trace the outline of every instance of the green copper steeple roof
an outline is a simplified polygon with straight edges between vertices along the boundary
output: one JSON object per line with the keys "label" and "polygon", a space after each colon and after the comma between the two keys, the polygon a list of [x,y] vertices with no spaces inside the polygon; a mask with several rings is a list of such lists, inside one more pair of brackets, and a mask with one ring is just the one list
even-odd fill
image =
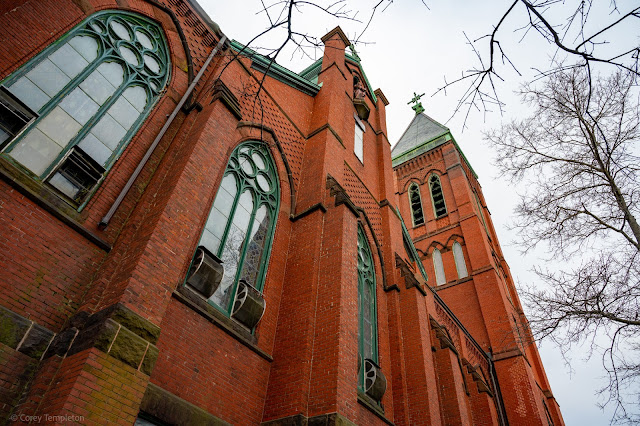
{"label": "green copper steeple roof", "polygon": [[[428,144],[430,145],[426,150],[428,150],[447,141],[443,137],[451,132],[449,129],[423,113],[414,115],[415,116],[392,150],[392,157],[394,160],[406,154],[411,154],[414,150]],[[402,158],[402,162],[414,157],[425,151],[424,149],[415,155],[411,155],[406,158]],[[430,142],[436,142],[440,142],[436,144],[431,145]],[[441,137],[442,141],[437,140]]]}
{"label": "green copper steeple roof", "polygon": [[393,167],[397,166],[451,140],[476,178],[477,176],[466,157],[460,148],[447,127],[439,123],[424,113],[418,113],[413,119],[407,128],[391,151]]}

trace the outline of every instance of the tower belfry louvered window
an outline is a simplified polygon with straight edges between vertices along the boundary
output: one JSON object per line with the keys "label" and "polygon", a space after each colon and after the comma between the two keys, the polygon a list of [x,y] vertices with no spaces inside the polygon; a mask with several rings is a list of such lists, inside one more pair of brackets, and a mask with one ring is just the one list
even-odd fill
{"label": "tower belfry louvered window", "polygon": [[447,210],[440,180],[436,174],[430,177],[429,183],[433,204],[435,216],[437,218],[443,216],[447,214]]}
{"label": "tower belfry louvered window", "polygon": [[418,185],[414,183],[410,185],[409,192],[409,196],[411,208],[413,223],[414,226],[422,225],[424,222],[424,215],[421,200],[420,193]]}

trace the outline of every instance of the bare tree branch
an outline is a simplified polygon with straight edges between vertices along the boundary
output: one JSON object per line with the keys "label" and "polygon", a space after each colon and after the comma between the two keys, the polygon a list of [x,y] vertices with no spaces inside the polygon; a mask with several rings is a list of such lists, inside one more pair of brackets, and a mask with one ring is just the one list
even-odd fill
{"label": "bare tree branch", "polygon": [[[503,49],[500,39],[509,37],[507,21],[521,19],[519,13],[524,12],[525,20],[516,26],[515,32],[522,33],[520,43],[525,43],[526,36],[538,35],[554,49],[555,53],[550,63],[537,66],[538,75],[535,79],[544,79],[558,72],[566,71],[567,65],[559,66],[558,55],[562,54],[571,60],[570,68],[576,67],[585,69],[590,77],[593,65],[608,66],[627,73],[636,81],[640,76],[639,60],[640,54],[640,46],[636,32],[634,40],[631,36],[627,45],[608,43],[607,38],[621,25],[629,23],[640,28],[640,6],[633,6],[622,14],[615,1],[611,2],[609,9],[614,19],[594,28],[592,14],[593,0],[514,0],[501,16],[491,32],[470,42],[471,49],[480,66],[465,73],[459,78],[444,83],[433,95],[444,91],[452,86],[467,84],[452,115],[456,115],[464,109],[465,124],[471,110],[489,111],[483,100],[482,94],[490,91],[493,97],[492,104],[498,104],[502,106],[496,89],[494,77],[502,81],[500,68],[505,65],[521,77],[516,63],[512,62],[509,53]],[[563,25],[555,25],[551,20],[568,8],[570,10]],[[566,41],[570,38],[574,40],[574,46]]]}
{"label": "bare tree branch", "polygon": [[640,140],[640,107],[632,76],[620,69],[608,78],[590,76],[588,68],[558,66],[559,71],[549,75],[538,87],[528,84],[520,91],[523,98],[533,109],[533,116],[510,123],[485,135],[497,154],[496,163],[503,175],[526,183],[527,188],[517,207],[514,228],[518,230],[525,251],[541,243],[547,244],[554,258],[568,261],[560,271],[539,267],[534,270],[546,287],[529,287],[521,290],[527,306],[531,309],[530,324],[535,337],[552,339],[565,353],[573,345],[589,343],[589,354],[600,348],[594,343],[606,335],[603,362],[609,377],[609,385],[599,391],[609,396],[607,402],[615,407],[615,422],[632,422],[640,420],[637,403],[640,377],[640,229],[637,222],[640,212],[640,171],[637,145]]}

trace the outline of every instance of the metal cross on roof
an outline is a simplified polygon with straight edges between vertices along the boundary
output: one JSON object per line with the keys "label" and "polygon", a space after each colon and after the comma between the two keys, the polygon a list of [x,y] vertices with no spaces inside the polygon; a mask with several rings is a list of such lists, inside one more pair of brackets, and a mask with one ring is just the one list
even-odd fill
{"label": "metal cross on roof", "polygon": [[408,104],[415,103],[415,105],[411,108],[415,111],[416,115],[417,115],[425,111],[420,101],[420,98],[425,95],[424,94],[418,95],[414,91],[414,96],[412,100],[408,102]]}

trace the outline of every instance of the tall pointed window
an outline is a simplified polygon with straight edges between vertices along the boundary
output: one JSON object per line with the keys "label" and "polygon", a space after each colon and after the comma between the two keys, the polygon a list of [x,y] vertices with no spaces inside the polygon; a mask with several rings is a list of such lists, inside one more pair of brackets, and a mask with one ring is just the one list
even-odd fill
{"label": "tall pointed window", "polygon": [[459,280],[468,276],[468,272],[467,270],[463,252],[461,245],[457,242],[454,242],[452,247],[456,268]]}
{"label": "tall pointed window", "polygon": [[378,365],[378,341],[376,307],[376,284],[375,271],[372,254],[363,229],[358,225],[357,250],[358,296],[359,330],[359,344],[358,387],[378,403],[386,390],[386,380]]}
{"label": "tall pointed window", "polygon": [[46,183],[72,204],[82,206],[136,132],[163,90],[169,78],[169,51],[161,28],[154,22],[137,14],[111,11],[96,13],[77,26],[17,71],[1,82],[0,111],[0,146],[6,146],[4,155],[27,171],[35,179]]}
{"label": "tall pointed window", "polygon": [[416,226],[424,224],[424,217],[420,193],[418,185],[413,182],[410,186],[408,191],[412,215],[413,225]]}
{"label": "tall pointed window", "polygon": [[[358,271],[358,296],[359,318],[359,353],[363,359],[370,359],[377,363],[378,358],[377,349],[377,332],[376,309],[375,273],[372,255],[363,229],[358,227],[357,267]],[[360,386],[364,385],[362,375]]]}
{"label": "tall pointed window", "polygon": [[438,218],[447,214],[447,210],[442,189],[441,182],[438,176],[434,174],[430,177],[429,181],[429,185],[434,209],[435,217]]}
{"label": "tall pointed window", "polygon": [[363,154],[364,144],[363,137],[364,139],[365,126],[363,122],[359,119],[357,115],[354,115],[355,120],[354,141],[354,153],[359,160],[363,163]]}
{"label": "tall pointed window", "polygon": [[[275,226],[276,215],[279,202],[279,189],[276,170],[270,153],[262,142],[250,141],[241,144],[232,153],[219,189],[204,229],[199,246],[220,259],[225,272],[208,300],[228,315],[237,311],[238,306],[233,305],[240,297],[239,293],[253,289],[262,291],[265,273]],[[200,261],[197,253],[193,263]],[[186,281],[191,284],[189,276]]]}
{"label": "tall pointed window", "polygon": [[443,261],[441,252],[437,249],[434,249],[432,256],[433,261],[436,280],[436,285],[441,285],[446,283],[446,279],[445,277]]}

